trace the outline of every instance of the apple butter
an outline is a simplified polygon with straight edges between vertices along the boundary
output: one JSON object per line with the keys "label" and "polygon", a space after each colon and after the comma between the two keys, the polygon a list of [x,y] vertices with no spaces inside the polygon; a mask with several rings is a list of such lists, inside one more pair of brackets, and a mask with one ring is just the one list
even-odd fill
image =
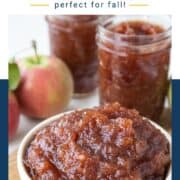
{"label": "apple butter", "polygon": [[[126,21],[124,17],[118,17],[114,16],[102,23],[99,28],[97,38],[98,49],[100,78],[100,104],[117,101],[120,102],[123,106],[136,109],[144,116],[156,121],[158,121],[164,106],[165,96],[167,92],[168,82],[168,73],[170,57],[171,37],[170,33],[171,29],[162,24],[148,20],[148,16],[144,19],[134,19],[129,17]],[[164,19],[159,22],[164,22]],[[157,22],[159,16],[156,19]]]}
{"label": "apple butter", "polygon": [[34,180],[46,179],[61,180],[164,180],[170,164],[170,156],[169,143],[165,136],[148,121],[141,116],[137,111],[124,108],[118,103],[111,104],[107,104],[103,106],[90,109],[85,109],[72,112],[63,116],[38,132],[33,139],[25,153],[24,160],[24,164],[30,177]]}
{"label": "apple butter", "polygon": [[97,49],[95,37],[96,35],[96,28],[99,21],[98,16],[92,15],[60,15],[56,16],[50,15],[52,16],[45,16],[48,23],[49,30],[50,44],[51,54],[56,56],[62,59],[69,67],[72,73],[74,80],[74,88],[75,94],[88,93],[94,90],[97,86],[97,70],[98,66],[97,53]]}

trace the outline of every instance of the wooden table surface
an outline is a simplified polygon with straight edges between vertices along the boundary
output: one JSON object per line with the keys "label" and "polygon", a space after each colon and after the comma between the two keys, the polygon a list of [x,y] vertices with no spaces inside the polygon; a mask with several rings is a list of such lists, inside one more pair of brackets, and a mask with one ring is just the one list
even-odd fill
{"label": "wooden table surface", "polygon": [[13,152],[9,157],[8,164],[9,174],[9,178],[7,179],[12,180],[20,180],[17,169],[17,165],[16,161],[17,151]]}

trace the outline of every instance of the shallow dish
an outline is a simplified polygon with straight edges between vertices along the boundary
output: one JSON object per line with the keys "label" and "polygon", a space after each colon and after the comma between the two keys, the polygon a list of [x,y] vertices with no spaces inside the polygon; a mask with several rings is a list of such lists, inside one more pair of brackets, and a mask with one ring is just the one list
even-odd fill
{"label": "shallow dish", "polygon": [[[73,111],[69,111],[69,112],[62,113],[58,115],[51,117],[44,121],[39,124],[33,128],[33,129],[29,131],[22,141],[19,147],[17,155],[17,166],[19,174],[21,180],[30,180],[31,178],[29,176],[23,163],[24,155],[25,151],[29,144],[32,140],[37,132],[47,126],[52,122],[57,120],[62,116],[71,112]],[[162,132],[168,140],[171,148],[171,137],[167,131],[162,128],[162,127],[155,123],[145,118],[143,119],[146,120],[150,121],[150,123]],[[168,173],[168,174],[165,180],[171,180],[172,178],[171,166]]]}

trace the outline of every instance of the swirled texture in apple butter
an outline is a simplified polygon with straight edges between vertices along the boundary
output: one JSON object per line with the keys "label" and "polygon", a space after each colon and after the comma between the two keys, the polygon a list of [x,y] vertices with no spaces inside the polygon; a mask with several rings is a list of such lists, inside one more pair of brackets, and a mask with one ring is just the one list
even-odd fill
{"label": "swirled texture in apple butter", "polygon": [[24,163],[31,178],[35,180],[102,180],[159,180],[164,179],[170,162],[169,143],[162,133],[139,115],[137,111],[124,108],[119,103],[114,103],[91,109],[87,109],[73,112],[63,116],[58,120],[41,130],[37,133],[27,149],[24,159]]}

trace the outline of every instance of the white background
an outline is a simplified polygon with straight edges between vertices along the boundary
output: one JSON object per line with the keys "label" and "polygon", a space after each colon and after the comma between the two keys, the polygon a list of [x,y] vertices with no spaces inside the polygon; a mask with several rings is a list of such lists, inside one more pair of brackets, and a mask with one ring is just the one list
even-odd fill
{"label": "white background", "polygon": [[[45,54],[49,54],[49,50],[48,33],[47,25],[43,15],[10,15],[8,19],[8,26],[9,26],[8,30],[8,34],[9,40],[8,38],[9,50],[9,57],[14,56],[14,55],[21,56],[33,53],[30,47],[31,46],[30,41],[34,39],[35,40],[37,41],[37,45],[38,47],[39,53]],[[26,51],[20,53],[18,52],[22,50],[25,48],[29,48],[29,50],[24,50]]]}

